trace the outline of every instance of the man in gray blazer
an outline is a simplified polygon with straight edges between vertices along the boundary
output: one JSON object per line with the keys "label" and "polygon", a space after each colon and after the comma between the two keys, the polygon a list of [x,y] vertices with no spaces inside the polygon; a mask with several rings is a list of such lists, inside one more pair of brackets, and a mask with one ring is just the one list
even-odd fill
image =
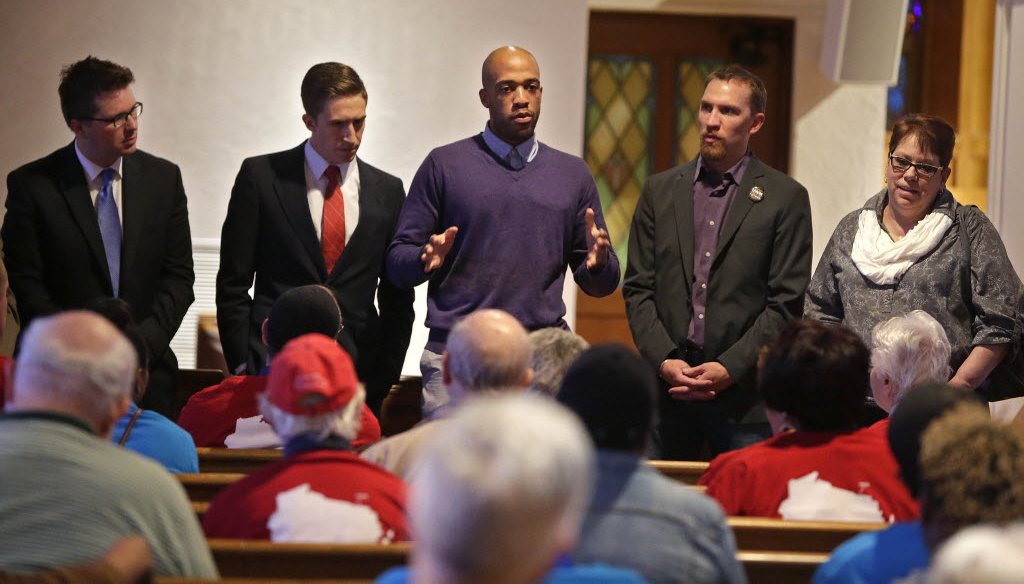
{"label": "man in gray blazer", "polygon": [[695,160],[648,178],[636,209],[629,242],[628,264],[623,288],[632,335],[643,356],[658,369],[663,391],[660,396],[659,456],[671,459],[698,459],[706,446],[712,455],[757,441],[770,433],[753,384],[758,349],[772,339],[785,322],[800,317],[804,292],[810,276],[812,241],[810,209],[806,189],[794,180],[757,160],[748,149],[750,137],[764,125],[766,94],[763,81],[745,69],[732,65],[712,72],[707,79],[699,113],[701,152]]}

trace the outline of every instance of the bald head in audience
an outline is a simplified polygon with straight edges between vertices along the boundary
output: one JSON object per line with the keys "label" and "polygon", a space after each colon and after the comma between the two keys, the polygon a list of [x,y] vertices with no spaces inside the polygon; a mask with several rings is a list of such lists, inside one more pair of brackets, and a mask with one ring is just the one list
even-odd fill
{"label": "bald head in audience", "polygon": [[483,309],[472,313],[458,322],[450,332],[443,360],[443,379],[449,391],[452,407],[456,407],[471,394],[506,389],[512,387],[527,387],[534,376],[530,366],[532,354],[527,332],[515,318],[506,312],[498,309]]}
{"label": "bald head in audience", "polygon": [[116,420],[129,408],[137,364],[136,352],[123,334],[104,318],[92,312],[72,311],[34,320],[23,336],[20,354],[14,367],[13,382],[7,390],[6,411],[42,411],[60,413],[82,419],[100,436],[108,437]]}

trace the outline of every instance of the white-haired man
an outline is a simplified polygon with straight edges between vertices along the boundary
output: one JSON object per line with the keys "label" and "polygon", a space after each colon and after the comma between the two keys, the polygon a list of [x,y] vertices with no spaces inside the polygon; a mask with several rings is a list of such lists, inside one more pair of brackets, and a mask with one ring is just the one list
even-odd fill
{"label": "white-haired man", "polygon": [[558,558],[572,549],[577,539],[593,476],[594,454],[585,430],[575,416],[551,400],[531,394],[485,395],[464,406],[426,444],[412,484],[411,522],[416,543],[411,569],[399,568],[380,576],[377,584],[451,584],[600,583],[637,583],[645,581],[633,572],[601,566],[571,566],[564,562],[552,570]]}
{"label": "white-haired man", "polygon": [[557,395],[567,370],[580,355],[590,347],[589,343],[581,336],[570,331],[555,326],[529,332],[529,340],[533,354],[531,365],[533,377],[529,390],[553,396]]}
{"label": "white-haired man", "polygon": [[[440,410],[441,418],[473,396],[481,393],[524,389],[530,384],[533,374],[530,366],[532,351],[526,330],[512,315],[499,309],[483,309],[472,313],[458,322],[451,330],[442,359],[442,375],[450,401]],[[436,417],[400,434],[381,441],[364,451],[361,455],[409,481],[415,462],[427,438],[444,425],[443,420]]]}
{"label": "white-haired man", "polygon": [[871,373],[870,380],[873,395],[878,407],[890,413],[911,386],[929,381],[946,382],[950,377],[950,367],[951,345],[944,330],[939,322],[923,310],[915,310],[904,315],[898,316],[877,324],[872,331]]}
{"label": "white-haired man", "polygon": [[217,571],[182,487],[158,464],[108,442],[116,420],[128,409],[137,365],[134,349],[119,331],[99,315],[83,312],[69,312],[35,319],[24,335],[11,386],[7,388],[5,412],[0,418],[0,525],[0,568],[16,572],[34,572],[48,567],[92,561],[120,538],[140,533],[151,545],[156,575],[195,578],[217,578]]}
{"label": "white-haired man", "polygon": [[351,359],[333,338],[315,332],[289,341],[275,357],[261,401],[261,412],[280,436],[285,452],[285,459],[262,468],[222,491],[212,502],[202,522],[207,537],[302,542],[381,543],[408,539],[405,516],[405,485],[400,479],[379,467],[359,458],[351,449],[351,442],[358,434],[365,393]]}

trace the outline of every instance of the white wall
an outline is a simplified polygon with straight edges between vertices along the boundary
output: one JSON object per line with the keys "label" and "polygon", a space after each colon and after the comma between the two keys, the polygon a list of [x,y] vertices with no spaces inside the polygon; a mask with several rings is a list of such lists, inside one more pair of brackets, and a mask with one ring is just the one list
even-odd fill
{"label": "white wall", "polygon": [[[310,64],[334,59],[355,67],[369,91],[368,122],[359,156],[409,182],[429,149],[482,130],[487,115],[477,99],[481,61],[491,49],[504,44],[525,45],[540,60],[545,99],[539,130],[540,139],[557,148],[579,154],[582,145],[587,23],[585,0],[521,0],[511,4],[494,0],[184,0],[164,1],[152,0],[0,0],[0,171],[2,175],[71,141],[71,135],[62,122],[56,90],[60,67],[91,54],[129,66],[136,73],[135,95],[145,103],[139,147],[180,164],[188,195],[193,238],[207,247],[217,244],[233,178],[243,158],[297,146],[308,134],[301,122],[300,81]],[[413,372],[426,334],[418,325],[407,359],[407,372]],[[422,289],[417,303],[418,323],[425,314]],[[574,314],[574,292],[567,295],[570,315]]]}
{"label": "white wall", "polygon": [[1024,110],[1020,106],[1021,96],[1024,96],[1024,0],[998,0],[997,7],[993,75],[991,149],[989,164],[989,189],[988,212],[1001,236],[1018,274],[1024,269],[1024,230],[1020,229],[1019,221],[1024,215],[1024,199],[1020,191],[1020,168],[1024,160]]}
{"label": "white wall", "polygon": [[613,10],[638,10],[678,14],[788,18],[795,19],[790,174],[805,186],[810,193],[814,228],[814,261],[815,265],[841,216],[858,207],[882,187],[886,102],[886,88],[881,86],[863,86],[834,84],[821,72],[820,63],[825,22],[825,0],[762,0],[755,2],[740,0],[590,0],[588,4],[592,9]]}

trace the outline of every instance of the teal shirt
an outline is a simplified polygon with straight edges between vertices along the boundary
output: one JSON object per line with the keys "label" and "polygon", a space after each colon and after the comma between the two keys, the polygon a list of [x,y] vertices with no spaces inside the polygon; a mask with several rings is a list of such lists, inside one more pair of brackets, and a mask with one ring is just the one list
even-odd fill
{"label": "teal shirt", "polygon": [[[130,450],[154,460],[162,465],[171,473],[199,473],[197,453],[193,438],[189,433],[161,414],[151,410],[143,410],[132,429],[124,446]],[[119,419],[111,435],[111,439],[115,444],[119,442],[128,424],[139,408],[133,403],[128,411]]]}

